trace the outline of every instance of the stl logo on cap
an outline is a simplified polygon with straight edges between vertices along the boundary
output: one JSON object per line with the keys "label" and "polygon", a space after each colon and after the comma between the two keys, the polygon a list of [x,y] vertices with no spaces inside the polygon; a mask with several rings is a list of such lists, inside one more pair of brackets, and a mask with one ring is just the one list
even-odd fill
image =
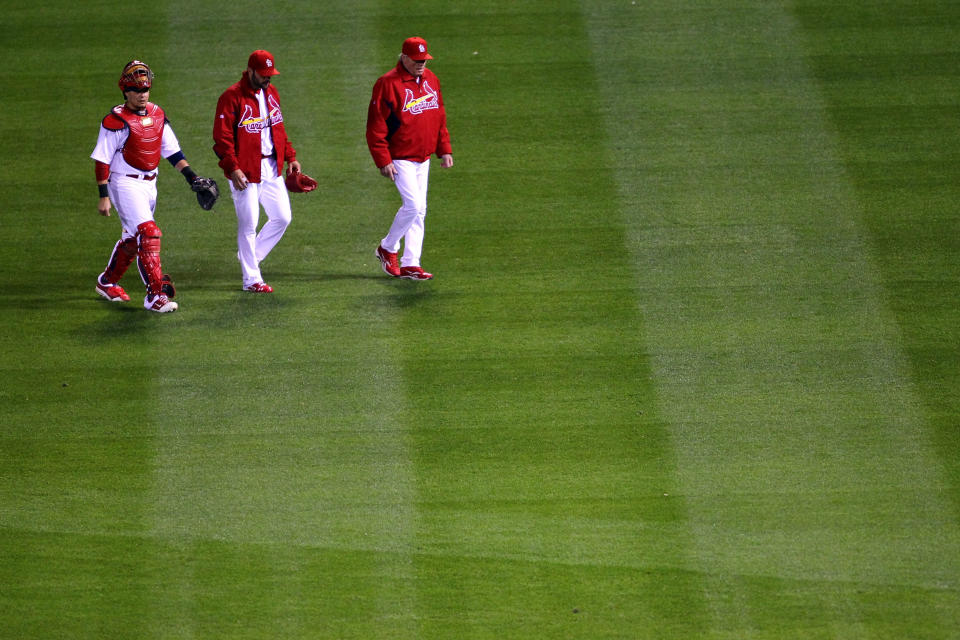
{"label": "stl logo on cap", "polygon": [[403,54],[417,61],[429,60],[433,58],[428,52],[428,44],[424,38],[414,36],[406,39],[403,43],[402,50]]}
{"label": "stl logo on cap", "polygon": [[250,54],[248,61],[248,67],[260,75],[265,76],[270,76],[279,74],[275,67],[274,59],[272,54],[265,50],[257,50]]}

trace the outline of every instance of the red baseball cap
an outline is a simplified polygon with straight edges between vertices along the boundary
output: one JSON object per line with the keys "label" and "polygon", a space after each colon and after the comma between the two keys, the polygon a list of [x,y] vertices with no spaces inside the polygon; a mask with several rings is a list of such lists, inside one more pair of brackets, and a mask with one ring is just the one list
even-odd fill
{"label": "red baseball cap", "polygon": [[403,42],[402,53],[407,56],[416,61],[429,60],[434,58],[428,52],[426,39],[418,37],[410,37]]}
{"label": "red baseball cap", "polygon": [[248,67],[261,76],[270,76],[279,74],[275,67],[273,55],[269,52],[264,50],[257,50],[250,54],[248,61]]}

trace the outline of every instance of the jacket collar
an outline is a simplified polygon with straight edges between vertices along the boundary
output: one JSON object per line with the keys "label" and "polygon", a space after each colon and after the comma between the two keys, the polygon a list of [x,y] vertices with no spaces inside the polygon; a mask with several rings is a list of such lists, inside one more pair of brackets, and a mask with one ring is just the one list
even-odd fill
{"label": "jacket collar", "polygon": [[417,82],[417,77],[407,71],[402,62],[403,61],[398,61],[396,69],[400,77],[401,81],[406,82],[411,82],[409,81]]}
{"label": "jacket collar", "polygon": [[[249,71],[244,71],[240,81],[240,85],[244,93],[249,96],[252,97],[256,96],[257,90],[254,89],[250,81],[249,75]],[[266,91],[269,92],[269,86]]]}

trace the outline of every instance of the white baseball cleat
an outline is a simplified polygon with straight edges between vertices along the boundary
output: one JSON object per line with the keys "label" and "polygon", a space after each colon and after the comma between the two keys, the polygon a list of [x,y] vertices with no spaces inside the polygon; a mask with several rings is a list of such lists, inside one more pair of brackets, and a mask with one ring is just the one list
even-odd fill
{"label": "white baseball cleat", "polygon": [[161,294],[153,296],[147,295],[144,299],[144,308],[148,310],[160,313],[166,313],[176,311],[178,308],[178,303],[172,301],[164,294]]}

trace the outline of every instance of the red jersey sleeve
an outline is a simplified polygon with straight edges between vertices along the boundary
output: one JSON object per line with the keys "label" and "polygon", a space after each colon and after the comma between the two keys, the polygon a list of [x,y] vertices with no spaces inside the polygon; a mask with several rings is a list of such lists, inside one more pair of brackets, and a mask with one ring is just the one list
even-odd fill
{"label": "red jersey sleeve", "polygon": [[384,91],[386,83],[384,79],[380,77],[374,86],[368,112],[366,130],[366,138],[369,150],[378,169],[392,163],[388,140],[389,127],[386,120],[391,115],[392,108]]}
{"label": "red jersey sleeve", "polygon": [[232,91],[226,91],[218,100],[213,128],[214,150],[219,159],[219,166],[223,169],[225,176],[229,177],[232,172],[239,168],[239,162],[237,156],[235,133],[237,115]]}

